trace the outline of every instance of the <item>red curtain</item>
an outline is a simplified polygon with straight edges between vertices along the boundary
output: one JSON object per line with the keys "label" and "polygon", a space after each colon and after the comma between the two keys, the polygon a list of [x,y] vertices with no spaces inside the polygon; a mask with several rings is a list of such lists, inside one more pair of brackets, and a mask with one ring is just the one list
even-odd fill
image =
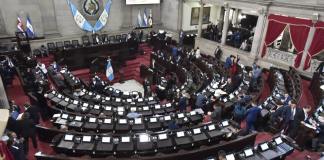
{"label": "red curtain", "polygon": [[311,58],[315,56],[323,51],[324,51],[324,39],[323,41],[324,33],[324,22],[317,22],[319,23],[315,24],[316,29],[314,35],[311,45],[308,51],[308,54],[306,58],[304,66],[304,70],[306,70],[310,67],[311,63]]}
{"label": "red curtain", "polygon": [[[267,46],[271,45],[278,37],[283,31],[285,29],[286,25],[285,23],[280,23],[276,21],[271,20],[269,19],[267,32],[266,35],[262,51],[261,57],[264,57],[266,53],[266,50]],[[269,17],[270,19],[270,16]]]}
{"label": "red curtain", "polygon": [[275,40],[283,31],[285,29],[286,25],[289,25],[291,33],[291,39],[298,53],[298,54],[295,60],[295,67],[300,65],[300,63],[305,45],[309,32],[309,30],[312,25],[312,21],[310,20],[303,19],[297,18],[271,14],[268,18],[269,22],[268,23],[268,27],[262,51],[261,57],[265,57],[266,51],[267,46],[271,45]]}
{"label": "red curtain", "polygon": [[291,40],[297,52],[297,55],[295,59],[295,63],[294,64],[295,68],[298,68],[300,65],[303,55],[304,49],[307,39],[310,29],[308,26],[300,25],[290,25],[289,28],[290,30]]}

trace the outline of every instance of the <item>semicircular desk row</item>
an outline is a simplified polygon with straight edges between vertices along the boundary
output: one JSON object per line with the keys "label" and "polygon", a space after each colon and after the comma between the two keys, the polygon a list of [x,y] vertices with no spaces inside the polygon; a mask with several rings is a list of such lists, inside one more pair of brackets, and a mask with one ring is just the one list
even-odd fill
{"label": "semicircular desk row", "polygon": [[227,121],[227,120],[218,124],[211,122],[206,124],[202,124],[192,127],[186,128],[182,128],[175,130],[169,130],[158,132],[131,133],[123,134],[98,134],[74,132],[69,132],[41,127],[38,127],[39,133],[47,134],[39,137],[42,138],[49,139],[49,137],[53,137],[53,147],[57,153],[63,153],[66,155],[34,155],[39,159],[68,159],[76,156],[89,155],[92,157],[103,157],[107,158],[122,157],[125,159],[191,159],[195,157],[197,159],[203,159],[219,150],[232,151],[237,151],[247,146],[253,146],[255,141],[256,133],[252,133],[245,136],[237,136],[239,129],[233,126],[232,121]]}

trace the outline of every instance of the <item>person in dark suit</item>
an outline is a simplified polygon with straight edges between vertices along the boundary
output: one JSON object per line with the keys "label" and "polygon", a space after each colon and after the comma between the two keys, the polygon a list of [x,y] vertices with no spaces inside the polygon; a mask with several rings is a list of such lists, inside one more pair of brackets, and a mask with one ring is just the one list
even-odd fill
{"label": "person in dark suit", "polygon": [[24,153],[24,151],[22,145],[15,142],[15,140],[10,138],[7,142],[7,146],[10,152],[15,160],[24,160],[26,159]]}
{"label": "person in dark suit", "polygon": [[31,121],[32,119],[35,124],[39,124],[40,119],[39,110],[37,106],[28,104],[27,103],[23,106],[25,107],[25,113],[29,113]]}
{"label": "person in dark suit", "polygon": [[261,112],[261,108],[257,105],[256,101],[252,101],[251,106],[247,111],[246,116],[246,126],[247,124],[246,130],[247,132],[254,131],[255,129],[255,124],[257,120],[257,119]]}
{"label": "person in dark suit", "polygon": [[181,112],[187,111],[186,110],[187,105],[188,107],[188,98],[190,98],[189,94],[187,93],[183,93],[179,99],[179,103],[178,104],[180,113]]}
{"label": "person in dark suit", "polygon": [[33,139],[32,140],[33,146],[36,150],[37,148],[36,134],[36,130],[35,123],[30,118],[30,114],[27,112],[25,112],[22,117],[22,119],[18,121],[20,130],[20,136],[24,138],[24,144],[23,142],[25,155],[28,154],[29,147],[29,138]]}
{"label": "person in dark suit", "polygon": [[296,135],[302,121],[304,121],[305,117],[304,110],[299,107],[297,107],[297,104],[295,100],[291,100],[291,101],[288,108],[287,106],[283,112],[283,119],[284,133],[291,137],[291,138],[295,138]]}

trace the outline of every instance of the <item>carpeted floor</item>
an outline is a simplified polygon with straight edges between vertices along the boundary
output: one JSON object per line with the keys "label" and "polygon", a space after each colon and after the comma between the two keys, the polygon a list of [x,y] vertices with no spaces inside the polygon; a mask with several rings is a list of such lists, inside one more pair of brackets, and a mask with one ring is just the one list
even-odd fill
{"label": "carpeted floor", "polygon": [[[9,100],[15,100],[17,104],[21,106],[27,102],[29,102],[28,98],[25,94],[18,78],[16,76],[13,82],[13,85],[7,88],[7,95]],[[35,159],[34,154],[39,151],[49,154],[55,154],[55,153],[49,144],[38,141],[38,148],[34,149],[30,141],[29,146],[30,150],[28,155],[28,159],[31,160]],[[301,106],[308,104],[314,105],[312,97],[311,92],[308,88],[310,82],[306,80],[302,80],[303,91],[300,103]],[[146,53],[138,59],[134,60],[136,62],[127,62],[130,64],[137,64],[132,67],[138,67],[129,71],[139,71],[137,68],[142,64],[148,65],[150,53],[151,49],[145,45],[141,46]],[[301,152],[296,150],[294,153],[287,157],[287,160],[301,160],[305,159],[306,155],[310,155],[314,160],[319,159],[319,153],[306,151]],[[265,132],[260,132],[257,136],[255,144],[265,141],[272,139],[272,134]],[[261,96],[260,101],[264,100],[270,94],[270,90],[269,85],[265,82],[263,92]],[[48,66],[49,65],[51,57],[45,60]],[[268,76],[266,72],[263,76],[264,79],[267,80]],[[139,74],[134,74],[138,77],[134,80],[140,81]],[[41,123],[46,123],[45,121]]]}

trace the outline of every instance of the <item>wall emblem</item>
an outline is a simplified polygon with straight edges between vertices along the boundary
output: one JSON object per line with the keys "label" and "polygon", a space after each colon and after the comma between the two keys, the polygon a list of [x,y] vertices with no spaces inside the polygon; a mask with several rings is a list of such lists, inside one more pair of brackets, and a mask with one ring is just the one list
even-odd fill
{"label": "wall emblem", "polygon": [[98,0],[85,0],[83,4],[83,8],[84,12],[90,16],[95,16],[98,12],[100,8],[99,9],[99,4]]}

